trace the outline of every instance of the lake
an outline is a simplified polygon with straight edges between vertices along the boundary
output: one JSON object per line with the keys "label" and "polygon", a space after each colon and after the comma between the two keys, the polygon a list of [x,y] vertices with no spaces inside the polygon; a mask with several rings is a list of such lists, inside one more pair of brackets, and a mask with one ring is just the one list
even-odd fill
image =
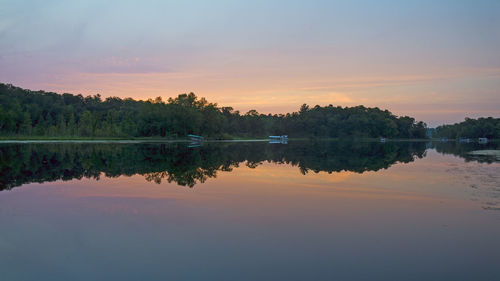
{"label": "lake", "polygon": [[181,143],[0,143],[0,280],[500,280],[500,160],[498,155],[481,155],[470,151],[500,149],[500,143],[412,142],[385,142],[291,141],[287,144],[272,144],[265,142],[207,142],[202,145]]}

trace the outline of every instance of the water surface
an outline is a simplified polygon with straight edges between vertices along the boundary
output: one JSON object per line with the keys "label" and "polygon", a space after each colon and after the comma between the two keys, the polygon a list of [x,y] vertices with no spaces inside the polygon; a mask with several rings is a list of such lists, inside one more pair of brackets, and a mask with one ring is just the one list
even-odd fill
{"label": "water surface", "polygon": [[500,279],[500,164],[496,158],[468,153],[475,150],[497,150],[499,144],[402,142],[398,143],[354,142],[292,142],[287,144],[247,143],[207,143],[196,148],[185,144],[83,143],[10,143],[0,145],[0,270],[3,280],[493,280]]}

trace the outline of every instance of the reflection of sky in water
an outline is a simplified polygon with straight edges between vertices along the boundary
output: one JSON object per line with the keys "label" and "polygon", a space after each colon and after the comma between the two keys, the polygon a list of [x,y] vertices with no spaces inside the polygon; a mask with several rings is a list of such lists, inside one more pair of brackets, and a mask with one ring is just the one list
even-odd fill
{"label": "reflection of sky in water", "polygon": [[500,163],[467,162],[457,157],[428,151],[426,157],[407,164],[397,164],[388,169],[357,174],[352,172],[300,174],[296,166],[265,163],[254,169],[242,165],[231,172],[219,172],[217,178],[211,178],[191,189],[166,182],[159,184],[148,182],[141,176],[63,181],[40,184],[29,184],[0,193],[0,220],[2,224],[0,235],[0,270],[6,280],[112,280],[333,280],[493,280],[499,278],[498,265],[500,261],[500,212],[492,210],[498,200]]}

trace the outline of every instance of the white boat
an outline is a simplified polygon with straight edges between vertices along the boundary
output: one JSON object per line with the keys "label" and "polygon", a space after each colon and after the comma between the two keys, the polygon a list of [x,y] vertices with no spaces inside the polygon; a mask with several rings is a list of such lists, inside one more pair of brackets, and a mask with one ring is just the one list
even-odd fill
{"label": "white boat", "polygon": [[288,140],[288,135],[283,135],[279,136],[269,136],[270,140],[269,143],[276,143],[287,144]]}

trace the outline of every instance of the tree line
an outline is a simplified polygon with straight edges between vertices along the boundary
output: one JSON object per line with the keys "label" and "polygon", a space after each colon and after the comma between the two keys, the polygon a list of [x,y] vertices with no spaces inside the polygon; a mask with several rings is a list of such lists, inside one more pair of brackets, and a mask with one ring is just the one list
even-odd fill
{"label": "tree line", "polygon": [[164,101],[161,97],[144,101],[127,98],[109,97],[104,99],[99,95],[87,96],[27,90],[7,84],[0,83],[0,135],[5,136],[93,137],[145,137],[182,138],[189,134],[201,135],[209,138],[262,137],[272,134],[288,134],[294,137],[316,137],[339,138],[347,137],[372,138],[384,137],[391,138],[426,138],[426,124],[408,116],[399,117],[386,110],[361,106],[347,107],[328,105],[311,107],[305,104],[296,112],[284,114],[262,114],[253,109],[243,114],[231,107],[221,107],[202,98],[198,98],[194,93],[182,94]]}
{"label": "tree line", "polygon": [[479,138],[500,139],[500,118],[487,117],[489,118],[483,118],[473,119],[467,118],[462,122],[450,125],[446,125],[438,126],[435,132],[435,136],[439,137],[452,139],[465,138]]}

